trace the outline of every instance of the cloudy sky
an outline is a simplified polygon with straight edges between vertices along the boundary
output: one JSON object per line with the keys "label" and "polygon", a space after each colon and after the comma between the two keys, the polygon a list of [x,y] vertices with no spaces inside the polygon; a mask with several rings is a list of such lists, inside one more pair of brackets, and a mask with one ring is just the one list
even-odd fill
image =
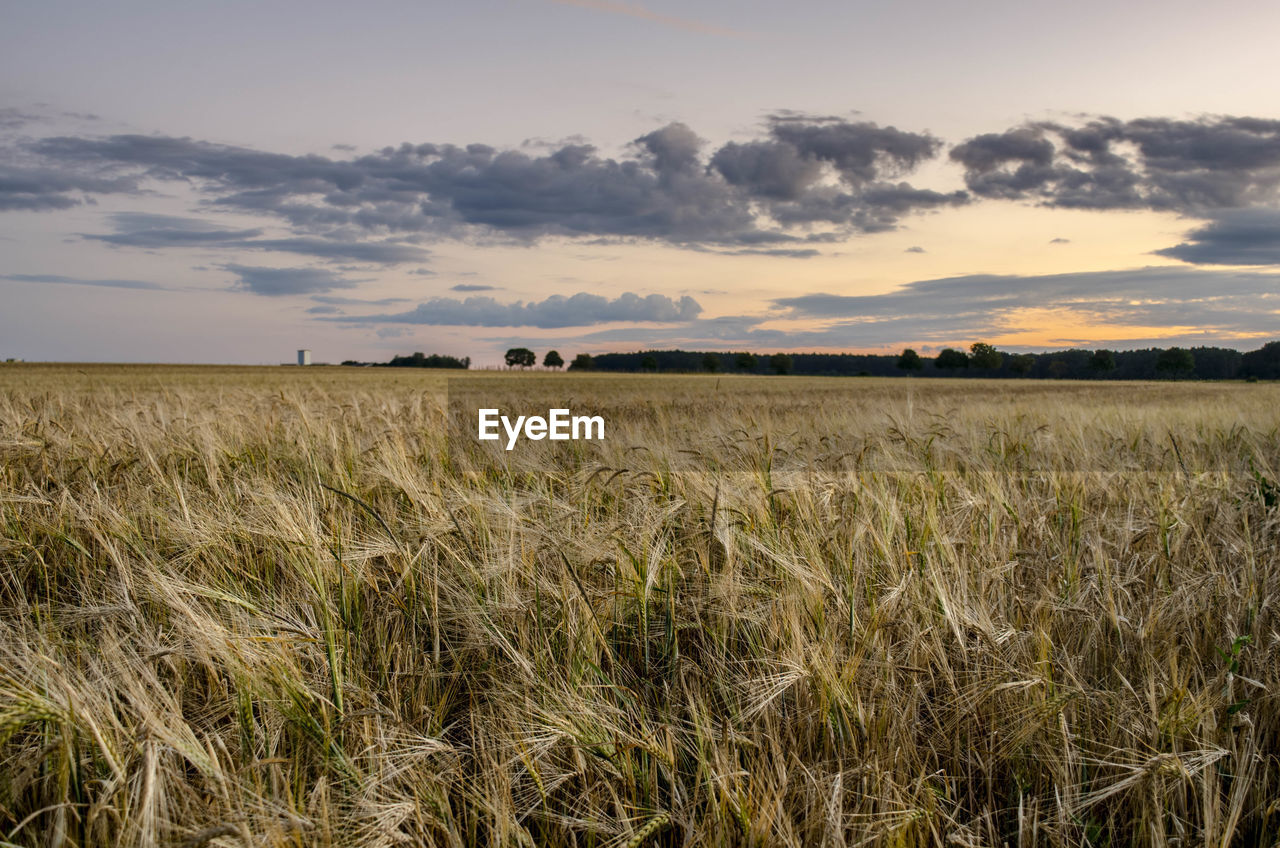
{"label": "cloudy sky", "polygon": [[492,364],[514,343],[572,354],[653,347],[882,351],[987,341],[1012,350],[1217,343],[1249,350],[1280,336],[1280,74],[1275,48],[1280,6],[1272,2],[1033,2],[669,0],[519,0],[320,2],[0,2],[0,358],[275,363],[308,346],[317,361],[380,360],[417,350],[464,355]]}

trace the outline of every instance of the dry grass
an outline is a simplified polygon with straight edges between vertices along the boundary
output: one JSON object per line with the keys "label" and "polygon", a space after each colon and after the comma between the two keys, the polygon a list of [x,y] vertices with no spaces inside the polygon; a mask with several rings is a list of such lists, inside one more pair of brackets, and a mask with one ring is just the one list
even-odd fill
{"label": "dry grass", "polygon": [[408,371],[20,366],[0,367],[0,841],[22,845],[1056,845],[1274,845],[1280,832],[1280,509],[1280,387],[1272,385],[1113,385],[727,378],[707,403],[708,378],[663,383],[694,409],[719,471],[676,471],[659,431],[677,416],[635,417],[625,435],[649,447],[529,472],[461,473],[444,445],[443,375]]}

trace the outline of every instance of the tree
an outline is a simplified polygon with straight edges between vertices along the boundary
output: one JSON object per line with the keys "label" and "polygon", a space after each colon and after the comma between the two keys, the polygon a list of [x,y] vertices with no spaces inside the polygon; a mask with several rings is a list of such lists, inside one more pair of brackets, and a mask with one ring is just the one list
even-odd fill
{"label": "tree", "polygon": [[1242,376],[1261,379],[1280,379],[1280,341],[1274,341],[1268,343],[1258,350],[1243,354],[1241,365],[1241,372]]}
{"label": "tree", "polygon": [[1000,368],[1002,361],[1002,355],[990,344],[975,342],[970,347],[969,363],[976,368],[994,370]]}
{"label": "tree", "polygon": [[740,371],[749,371],[754,369],[756,364],[756,359],[754,355],[748,352],[744,352],[736,355],[735,360],[735,366]]}
{"label": "tree", "polygon": [[792,369],[793,365],[793,361],[790,355],[783,353],[776,353],[770,357],[770,366],[777,374],[781,375],[789,373]]}
{"label": "tree", "polygon": [[[421,352],[416,352],[410,356],[395,355],[387,365],[394,367],[445,368],[467,369],[470,364],[470,357],[464,357],[460,359],[452,356],[434,354],[426,355]],[[349,361],[353,364],[362,364]]]}
{"label": "tree", "polygon": [[569,366],[569,370],[591,370],[594,366],[594,361],[591,355],[586,353],[581,353],[576,355],[573,361]]}
{"label": "tree", "polygon": [[507,351],[505,355],[505,362],[508,367],[530,367],[536,364],[536,355],[533,351],[526,348],[512,348]]}
{"label": "tree", "polygon": [[1161,352],[1156,360],[1156,369],[1158,373],[1167,375],[1175,379],[1193,372],[1195,367],[1194,355],[1188,350],[1176,347],[1172,347]]}
{"label": "tree", "polygon": [[1035,363],[1036,359],[1034,355],[1030,354],[1017,354],[1010,356],[1009,369],[1020,376],[1024,376],[1030,372]]}
{"label": "tree", "polygon": [[969,358],[964,352],[950,348],[944,348],[938,355],[935,360],[935,367],[940,369],[949,370],[961,368],[967,368],[969,365]]}
{"label": "tree", "polygon": [[647,355],[640,361],[640,366],[642,370],[650,372],[656,372],[658,369],[658,363],[656,358],[652,355]]}
{"label": "tree", "polygon": [[1116,366],[1115,358],[1112,351],[1104,349],[1099,349],[1094,352],[1089,365],[1091,371],[1100,374],[1104,374],[1115,370]]}
{"label": "tree", "polygon": [[901,370],[908,371],[920,371],[923,367],[923,361],[915,350],[910,348],[905,348],[898,358],[896,363],[896,367]]}
{"label": "tree", "polygon": [[1194,358],[1194,372],[1196,377],[1200,379],[1231,379],[1239,376],[1243,356],[1239,351],[1227,348],[1199,346],[1189,349]]}
{"label": "tree", "polygon": [[546,367],[558,369],[564,366],[564,361],[560,354],[555,350],[551,350],[544,356],[543,365]]}
{"label": "tree", "polygon": [[721,363],[719,357],[712,353],[706,353],[702,361],[702,366],[704,370],[713,373],[719,371]]}

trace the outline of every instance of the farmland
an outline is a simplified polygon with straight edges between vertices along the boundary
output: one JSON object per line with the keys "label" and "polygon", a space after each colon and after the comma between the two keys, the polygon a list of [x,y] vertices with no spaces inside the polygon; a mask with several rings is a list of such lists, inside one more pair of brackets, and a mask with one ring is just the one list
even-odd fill
{"label": "farmland", "polygon": [[[595,399],[616,437],[600,449],[529,455],[504,468],[448,443],[446,373],[412,369],[13,365],[0,366],[0,837],[15,845],[444,845],[579,846],[1276,844],[1280,819],[1280,384],[1124,383],[491,373],[474,378],[516,397],[531,387]],[[636,406],[635,390],[659,391],[669,406]]]}

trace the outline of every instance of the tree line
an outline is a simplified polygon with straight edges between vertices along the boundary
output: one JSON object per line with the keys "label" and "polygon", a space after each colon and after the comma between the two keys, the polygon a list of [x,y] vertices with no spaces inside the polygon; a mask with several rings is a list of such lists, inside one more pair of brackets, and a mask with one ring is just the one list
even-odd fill
{"label": "tree line", "polygon": [[[635,368],[617,367],[614,357],[631,355],[625,354],[606,354],[598,356],[583,353],[577,355],[569,365],[569,370],[602,370],[607,371],[630,370],[655,372],[660,370],[673,371],[700,371],[717,372],[722,370],[720,353],[690,354],[701,358],[697,367],[674,362],[668,354],[684,354],[679,351],[653,351],[636,354],[639,358]],[[793,363],[791,354],[780,353],[765,357],[744,352],[731,355],[734,366],[738,371],[756,371],[760,367],[778,374],[792,373]],[[504,360],[508,368],[528,368],[537,364],[536,352],[526,348],[512,348],[507,351]],[[557,350],[551,350],[545,356],[542,363],[545,368],[558,369],[564,366],[565,362]]]}
{"label": "tree line", "polygon": [[447,355],[434,354],[426,355],[422,352],[416,352],[408,356],[396,355],[388,362],[383,363],[365,362],[354,360],[345,360],[341,364],[345,366],[374,367],[404,367],[458,369],[469,369],[471,362],[470,357],[455,357]]}
{"label": "tree line", "polygon": [[[940,377],[993,377],[1057,379],[1207,379],[1280,379],[1280,340],[1248,353],[1222,347],[1152,348],[1125,351],[1076,349],[1039,353],[1003,352],[984,342],[975,342],[967,349],[945,348],[932,358],[908,348],[897,354],[804,353],[755,354],[748,352],[723,352],[652,350],[628,353],[577,354],[567,367],[574,371],[695,373],[790,374],[816,376],[898,376],[918,374]],[[471,358],[416,352],[410,356],[397,355],[387,364],[345,360],[342,365],[469,369]],[[508,368],[526,369],[538,365],[537,353],[521,346],[507,351],[503,359]],[[562,369],[567,363],[557,350],[545,352],[541,364],[548,369]]]}
{"label": "tree line", "polygon": [[570,368],[628,372],[699,372],[765,374],[769,373],[820,376],[899,376],[917,374],[939,377],[991,377],[1061,379],[1280,379],[1280,340],[1248,353],[1221,347],[1153,348],[1126,351],[1077,349],[1039,353],[1015,353],[1002,351],[978,341],[965,350],[946,347],[933,357],[923,356],[909,347],[897,354],[807,353],[760,355],[740,352],[648,351],[580,356]]}

